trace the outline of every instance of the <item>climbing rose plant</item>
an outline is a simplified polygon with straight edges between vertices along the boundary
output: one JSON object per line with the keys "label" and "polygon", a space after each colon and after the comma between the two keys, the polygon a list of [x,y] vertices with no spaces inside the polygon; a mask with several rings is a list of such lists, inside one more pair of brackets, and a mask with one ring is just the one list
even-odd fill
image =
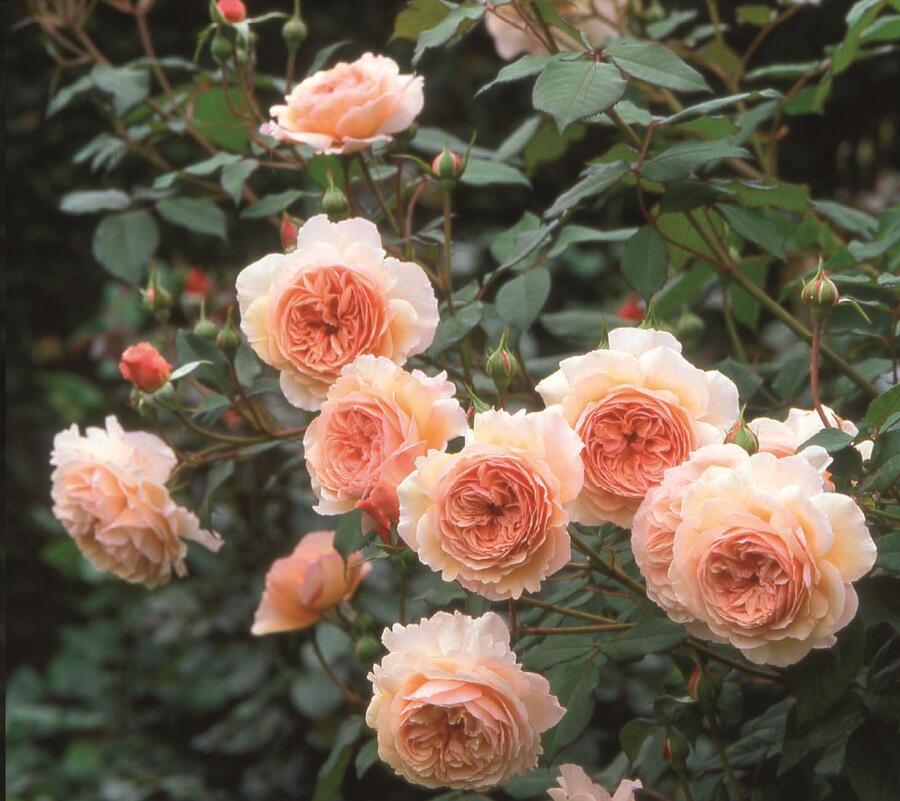
{"label": "climbing rose plant", "polygon": [[[249,566],[257,576],[239,636],[261,650],[275,637],[309,645],[315,673],[337,693],[330,742],[312,797],[324,801],[374,771],[454,798],[675,799],[776,798],[784,781],[798,798],[896,798],[897,658],[900,430],[897,335],[900,208],[861,211],[780,178],[779,148],[797,116],[829,113],[829,93],[858,60],[884,58],[896,34],[898,3],[863,0],[848,10],[842,39],[811,63],[765,63],[759,47],[796,17],[813,27],[828,5],[787,1],[741,6],[578,0],[412,0],[395,20],[404,63],[346,42],[309,53],[298,2],[290,13],[220,0],[198,38],[194,61],[154,55],[153,2],[110,1],[65,17],[38,9],[34,15],[55,54],[66,42],[90,64],[53,96],[48,115],[91,97],[111,127],[78,154],[99,175],[142,160],[156,171],[152,185],[72,191],[61,199],[63,211],[102,215],[92,238],[95,258],[144,308],[144,325],[120,359],[132,409],[111,410],[102,427],[71,425],[52,443],[52,511],[92,567],[157,593],[170,580],[190,588],[265,533],[279,556]],[[429,127],[429,74],[461,39],[472,36],[495,62],[474,103],[526,98],[527,111],[512,131],[479,130],[461,118],[450,132]],[[226,257],[214,275],[178,264],[177,238],[233,238],[243,227],[255,231],[248,260]],[[88,14],[131,16],[146,51],[138,60],[114,65],[88,33]],[[307,522],[299,531],[290,512],[263,533],[247,523],[247,508],[279,496]],[[471,213],[473,197],[519,221],[503,230]],[[285,54],[278,75],[258,67],[263,48]],[[640,688],[638,703],[608,706],[621,684]],[[594,281],[593,301],[571,290],[573,274]],[[320,644],[336,633],[353,646],[336,655]],[[554,170],[578,144],[580,171]],[[537,175],[552,193],[528,191]]]}

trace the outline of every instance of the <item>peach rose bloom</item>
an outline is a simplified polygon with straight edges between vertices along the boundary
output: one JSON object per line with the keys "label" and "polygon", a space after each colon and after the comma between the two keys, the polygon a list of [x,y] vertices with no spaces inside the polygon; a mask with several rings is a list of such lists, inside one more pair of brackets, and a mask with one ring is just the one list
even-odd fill
{"label": "peach rose bloom", "polygon": [[251,631],[255,636],[307,628],[315,624],[324,611],[352,597],[360,583],[371,570],[371,564],[362,561],[362,552],[355,552],[348,557],[346,565],[342,556],[333,546],[334,531],[318,531],[305,534],[289,556],[276,560],[267,573],[264,591],[255,615]]}
{"label": "peach rose bloom", "polygon": [[876,547],[868,531],[862,510],[849,496],[823,490],[822,474],[802,455],[779,458],[770,453],[757,453],[736,467],[710,467],[686,488],[681,503],[681,520],[674,538],[672,568],[668,577],[679,601],[700,625],[688,623],[687,628],[700,636],[731,643],[753,662],[784,666],[797,662],[814,648],[828,648],[836,642],[835,633],[851,621],[857,611],[857,596],[851,583],[865,575],[875,562]]}
{"label": "peach rose bloom", "polygon": [[[607,37],[619,35],[626,23],[629,0],[572,0],[558,3],[557,8],[561,16],[585,35],[592,46],[599,46]],[[523,53],[538,55],[548,55],[547,48],[540,37],[527,27],[521,17],[510,4],[493,6],[485,12],[485,24],[489,35],[493,38],[497,53],[503,60],[511,60]],[[554,39],[561,50],[580,50],[584,47],[563,31],[553,27]],[[487,0],[478,0],[484,4]]]}
{"label": "peach rose bloom", "polygon": [[330,388],[320,414],[309,426],[304,437],[304,450],[312,488],[319,501],[314,510],[323,515],[342,514],[362,505],[369,511],[381,534],[390,534],[390,524],[398,519],[397,485],[415,468],[415,460],[431,449],[443,452],[449,440],[464,434],[468,426],[465,414],[454,397],[455,387],[444,372],[431,379],[419,370],[407,372],[386,358],[364,355],[342,369],[340,377]]}
{"label": "peach rose bloom", "polygon": [[523,671],[510,647],[509,633],[500,616],[490,612],[476,619],[458,613],[437,612],[433,617],[408,626],[397,624],[383,632],[382,641],[389,652],[368,676],[373,685],[373,696],[366,714],[366,723],[377,731],[378,756],[407,781],[423,786],[486,790],[534,769],[542,751],[540,734],[558,723],[565,711],[551,693],[548,681],[537,674]]}
{"label": "peach rose bloom", "polygon": [[415,471],[399,485],[400,515],[398,533],[424,564],[441,573],[445,581],[458,580],[463,587],[493,600],[519,598],[524,591],[538,591],[542,580],[564,566],[570,557],[569,518],[564,506],[577,496],[582,485],[581,443],[556,408],[533,413],[492,411],[477,414],[462,451],[452,454],[432,451],[417,460]]}
{"label": "peach rose bloom", "polygon": [[330,69],[322,70],[300,82],[285,98],[285,104],[271,107],[272,121],[262,126],[261,132],[285,141],[307,145],[318,153],[347,154],[362,150],[379,141],[390,141],[393,135],[410,127],[424,106],[423,79],[414,75],[402,75],[396,62],[388,57],[366,53],[353,63],[340,62]]}
{"label": "peach rose bloom", "polygon": [[122,354],[119,365],[119,369],[123,378],[145,393],[151,393],[156,391],[166,384],[171,373],[171,366],[153,345],[143,342],[127,348]]}
{"label": "peach rose bloom", "polygon": [[645,580],[647,596],[667,612],[670,618],[681,624],[693,619],[680,602],[672,587],[669,574],[672,563],[675,532],[681,522],[681,502],[686,489],[711,466],[736,467],[750,458],[747,452],[736,444],[707,445],[693,453],[689,460],[666,471],[662,483],[649,491],[634,516],[630,541],[635,560]]}
{"label": "peach rose bloom", "polygon": [[622,780],[617,789],[612,795],[599,785],[592,782],[587,773],[579,766],[572,764],[562,764],[560,768],[561,774],[557,780],[559,787],[547,790],[551,801],[634,801],[634,792],[642,788],[641,781]]}
{"label": "peach rose bloom", "polygon": [[192,540],[215,552],[221,547],[222,541],[218,534],[201,529],[196,515],[174,503],[165,485],[177,463],[174,453],[159,437],[143,432],[125,432],[114,416],[107,416],[104,428],[88,427],[82,437],[76,424],[55,436],[51,455],[53,512],[91,564],[98,570],[111,573],[127,581],[151,588],[168,583],[173,571],[180,576],[185,575],[186,540]]}
{"label": "peach rose bloom", "polygon": [[660,484],[667,469],[686,461],[691,452],[707,444],[721,443],[738,417],[738,391],[732,381],[717,371],[703,371],[690,364],[681,354],[681,344],[669,333],[649,329],[619,328],[609,332],[609,347],[561,361],[559,370],[536,385],[546,404],[560,404],[566,420],[583,439],[584,489],[569,511],[574,520],[591,526],[608,522],[629,528],[635,511],[649,490]]}
{"label": "peach rose bloom", "polygon": [[381,355],[400,365],[410,356],[421,353],[431,344],[438,321],[437,299],[426,275],[420,266],[386,256],[377,227],[360,217],[332,224],[324,214],[310,218],[299,230],[296,248],[288,254],[269,254],[244,269],[238,276],[236,286],[243,332],[260,359],[279,370],[281,388],[289,402],[300,408],[317,411],[343,368],[361,354]]}
{"label": "peach rose bloom", "polygon": [[[754,419],[748,423],[748,427],[756,435],[759,442],[759,450],[772,453],[778,456],[785,456],[794,454],[802,444],[825,427],[817,411],[791,408],[788,413],[787,418],[783,421],[763,417]],[[823,410],[832,427],[854,436],[860,431],[853,422],[841,418],[830,408],[823,405]],[[871,456],[874,444],[870,441],[864,441],[855,446],[864,460]]]}

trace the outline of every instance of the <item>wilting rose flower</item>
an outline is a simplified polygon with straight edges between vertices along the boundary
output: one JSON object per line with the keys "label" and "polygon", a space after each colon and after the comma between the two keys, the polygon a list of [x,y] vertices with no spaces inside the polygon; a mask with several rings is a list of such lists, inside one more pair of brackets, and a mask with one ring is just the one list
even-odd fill
{"label": "wilting rose flower", "polygon": [[171,372],[171,366],[153,345],[146,342],[142,342],[127,348],[122,354],[119,365],[119,369],[123,378],[131,383],[138,389],[146,393],[151,393],[161,388],[169,379]]}
{"label": "wilting rose flower", "polygon": [[[783,421],[762,417],[749,421],[748,426],[759,440],[759,450],[772,453],[778,456],[793,455],[801,445],[825,427],[817,411],[791,408],[788,413],[787,418]],[[830,408],[823,405],[823,410],[832,427],[854,436],[860,431],[853,422],[841,418]],[[869,459],[874,446],[871,441],[864,441],[855,446],[864,459]]]}
{"label": "wilting rose flower", "polygon": [[433,451],[416,461],[416,470],[399,486],[400,510],[399,534],[424,564],[441,573],[445,581],[458,580],[464,587],[493,600],[517,598],[525,591],[537,591],[543,579],[559,570],[570,558],[570,538],[566,529],[569,519],[563,507],[577,496],[582,484],[581,444],[556,408],[534,413],[490,411],[476,415],[473,430],[467,433],[465,448],[453,455]]}
{"label": "wilting rose flower", "polygon": [[661,484],[649,491],[634,516],[631,533],[631,545],[635,560],[646,582],[647,596],[664,609],[673,620],[683,624],[693,619],[680,602],[672,587],[669,575],[672,562],[675,533],[681,522],[681,502],[686,489],[710,466],[736,467],[750,458],[745,450],[735,444],[707,445],[693,453],[688,461],[667,470]]}
{"label": "wilting rose flower", "polygon": [[285,99],[285,105],[274,105],[269,112],[275,119],[261,128],[262,132],[282,140],[308,145],[318,153],[345,154],[362,150],[379,141],[390,141],[393,135],[409,128],[424,105],[423,78],[412,75],[401,75],[397,63],[391,58],[367,53],[353,63],[342,62],[329,69],[320,71],[299,83]]}
{"label": "wilting rose flower", "polygon": [[362,354],[382,355],[399,364],[430,346],[438,321],[437,301],[426,274],[418,265],[385,256],[378,230],[370,221],[356,218],[332,224],[324,214],[310,218],[298,231],[297,246],[290,254],[269,254],[241,271],[237,279],[237,292],[241,315],[241,327],[259,358],[279,370],[281,388],[289,402],[303,409],[317,410],[343,367]]}
{"label": "wilting rose flower", "polygon": [[572,764],[562,764],[560,768],[561,775],[557,778],[558,788],[550,788],[548,791],[551,801],[634,801],[634,792],[642,787],[641,781],[623,780],[612,795],[599,785],[592,782],[587,773],[579,766]]}
{"label": "wilting rose flower", "polygon": [[371,564],[362,562],[362,552],[355,552],[349,556],[346,563],[341,555],[333,546],[334,531],[318,531],[309,533],[302,538],[289,556],[276,560],[267,573],[264,592],[256,612],[251,631],[254,636],[301,629],[314,625],[324,611],[352,597],[359,584],[371,569]]}
{"label": "wilting rose flower", "polygon": [[690,364],[681,354],[681,344],[668,333],[650,329],[618,328],[609,333],[609,347],[561,361],[559,370],[538,384],[537,389],[547,404],[560,404],[566,420],[583,439],[584,489],[570,510],[574,520],[591,525],[609,522],[629,527],[634,513],[648,491],[660,483],[666,470],[685,461],[691,452],[707,444],[721,443],[738,416],[738,391],[732,381],[717,371],[703,371]]}
{"label": "wilting rose flower", "polygon": [[366,714],[366,723],[377,731],[379,757],[408,781],[422,786],[485,790],[534,769],[542,752],[540,734],[560,721],[565,711],[551,693],[546,678],[522,670],[510,648],[509,633],[500,616],[490,612],[476,619],[458,613],[437,612],[433,617],[408,626],[397,624],[383,632],[382,641],[389,652],[368,676],[375,690]]}
{"label": "wilting rose flower", "polygon": [[151,588],[168,582],[173,571],[180,576],[185,575],[186,540],[193,540],[216,552],[223,544],[218,534],[202,530],[196,515],[174,503],[165,485],[177,463],[174,453],[159,437],[143,432],[125,432],[115,417],[108,416],[105,429],[88,427],[82,437],[76,424],[56,435],[50,461],[55,468],[52,474],[53,513],[72,537],[83,554],[96,569]]}
{"label": "wilting rose flower", "polygon": [[[557,10],[564,19],[582,32],[593,46],[599,46],[608,36],[617,36],[625,24],[629,0],[571,0],[557,3]],[[522,53],[537,55],[548,55],[546,43],[535,32],[534,23],[527,25],[515,8],[509,4],[489,6],[485,14],[486,29],[493,39],[498,55],[505,60],[510,60]],[[557,28],[553,28],[554,39],[561,49],[582,49],[581,43]],[[491,0],[478,0],[484,4]]]}
{"label": "wilting rose flower", "polygon": [[859,602],[851,582],[861,578],[874,564],[877,549],[868,531],[863,512],[849,496],[823,490],[822,474],[802,455],[779,458],[770,453],[756,453],[736,467],[709,467],[686,488],[681,503],[681,521],[674,537],[670,584],[680,603],[697,622],[686,625],[695,634],[734,645],[751,661],[783,666],[797,662],[812,649],[833,646],[836,633],[854,617]]}
{"label": "wilting rose flower", "polygon": [[466,415],[454,397],[455,388],[443,373],[431,379],[420,371],[407,372],[386,358],[364,355],[342,369],[341,375],[329,390],[320,415],[310,424],[304,437],[304,450],[312,488],[320,502],[314,509],[322,515],[342,514],[360,505],[373,519],[380,535],[390,537],[390,524],[398,519],[397,485],[414,469],[416,459],[431,450],[444,451],[449,440],[462,435],[467,429]]}

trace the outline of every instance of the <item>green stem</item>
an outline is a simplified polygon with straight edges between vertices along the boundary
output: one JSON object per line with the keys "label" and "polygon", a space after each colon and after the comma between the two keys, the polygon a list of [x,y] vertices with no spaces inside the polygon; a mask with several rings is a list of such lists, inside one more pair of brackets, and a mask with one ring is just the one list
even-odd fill
{"label": "green stem", "polygon": [[556,54],[560,51],[556,42],[549,25],[544,17],[538,4],[532,0],[530,7],[544,35],[548,49],[551,54]]}
{"label": "green stem", "polygon": [[684,801],[694,801],[694,798],[691,792],[686,776],[681,768],[675,768],[673,765],[673,769],[675,773],[681,790],[684,796]]}
{"label": "green stem", "polygon": [[643,145],[643,141],[639,135],[634,130],[613,108],[609,108],[605,113],[631,140],[640,151]]}
{"label": "green stem", "polygon": [[883,510],[870,508],[864,508],[864,512],[869,515],[881,518],[886,520],[900,522],[900,514],[897,514]]}
{"label": "green stem", "polygon": [[448,307],[448,311],[452,314],[454,310],[453,306],[452,283],[452,199],[450,191],[443,191],[443,232],[444,240],[442,270],[442,281]]}
{"label": "green stem", "polygon": [[731,293],[729,287],[727,283],[723,285],[723,294],[722,298],[723,306],[723,314],[726,330],[731,341],[737,360],[743,363],[747,363],[748,359],[747,354],[736,327],[731,302]]}
{"label": "green stem", "polygon": [[637,624],[631,623],[616,623],[614,624],[599,625],[577,626],[552,628],[525,626],[521,627],[522,633],[535,635],[548,636],[559,634],[583,634],[598,633],[610,631],[628,631]]}
{"label": "green stem", "polygon": [[712,23],[715,29],[715,37],[717,41],[721,43],[723,39],[721,27],[721,21],[717,4],[717,0],[706,0],[706,4],[711,23]]}
{"label": "green stem", "polygon": [[364,158],[360,155],[357,160],[360,165],[364,178],[368,187],[374,196],[383,215],[397,236],[401,236],[401,232],[398,224],[394,216],[383,197],[375,182],[368,166]]}
{"label": "green stem", "polygon": [[321,650],[316,638],[316,631],[314,628],[309,639],[316,657],[325,675],[334,686],[340,691],[346,702],[361,705],[365,703],[364,699],[356,693],[345,686],[335,674],[326,660]]}
{"label": "green stem", "polygon": [[745,801],[745,795],[742,787],[732,767],[722,742],[718,726],[715,717],[715,709],[704,709],[707,718],[715,749],[734,793],[736,801]]}
{"label": "green stem", "polygon": [[565,615],[569,617],[605,624],[613,624],[618,622],[611,618],[546,602],[540,600],[522,596],[518,602],[522,604]]}
{"label": "green stem", "polygon": [[590,565],[593,569],[619,582],[641,596],[645,596],[645,588],[638,582],[619,569],[607,563],[595,552],[577,535],[570,530],[569,534],[574,548],[587,557]]}
{"label": "green stem", "polygon": [[777,673],[749,666],[728,657],[720,654],[691,637],[687,643],[693,650],[730,667],[767,680],[781,682],[782,680],[781,676]]}

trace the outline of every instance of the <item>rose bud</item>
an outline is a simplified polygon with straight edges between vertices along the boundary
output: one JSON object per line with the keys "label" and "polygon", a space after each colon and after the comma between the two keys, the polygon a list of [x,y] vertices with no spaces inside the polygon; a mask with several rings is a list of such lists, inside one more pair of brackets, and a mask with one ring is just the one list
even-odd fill
{"label": "rose bud", "polygon": [[183,289],[184,293],[195,298],[205,296],[211,291],[213,282],[206,272],[197,267],[193,267],[188,273],[185,279]]}
{"label": "rose bud", "polygon": [[432,163],[431,168],[436,177],[440,180],[442,187],[445,191],[450,191],[453,187],[464,169],[464,164],[462,158],[457,154],[445,147],[443,151],[435,157]]}
{"label": "rose bud", "polygon": [[146,310],[152,313],[159,321],[164,323],[168,320],[172,304],[172,295],[160,280],[158,272],[154,269],[151,273],[147,286],[141,293]]}
{"label": "rose bud", "polygon": [[371,487],[357,503],[355,507],[361,510],[372,519],[376,533],[386,545],[392,544],[392,526],[399,521],[399,503],[395,486],[385,482],[380,482]]}
{"label": "rose bud", "polygon": [[344,218],[349,210],[349,203],[347,198],[343,191],[335,185],[329,174],[329,186],[322,198],[321,209],[328,217],[333,222]]}
{"label": "rose bud", "polygon": [[738,419],[726,436],[726,442],[735,444],[744,449],[748,454],[753,455],[759,450],[759,439],[751,428],[744,422],[743,409]]}
{"label": "rose bud", "polygon": [[123,352],[119,365],[120,372],[123,377],[144,393],[152,393],[159,389],[166,384],[171,373],[171,366],[155,347],[145,341],[136,345],[131,346]]}
{"label": "rose bud", "polygon": [[285,253],[289,253],[295,249],[297,243],[298,227],[295,220],[289,215],[284,214],[280,228],[280,235],[282,247]]}
{"label": "rose bud", "polygon": [[616,316],[621,319],[639,322],[643,321],[644,317],[644,309],[637,295],[632,292],[622,305],[616,310]]}
{"label": "rose bud", "polygon": [[247,12],[244,3],[240,0],[217,0],[216,7],[223,20],[229,23],[238,23],[246,20]]}
{"label": "rose bud", "polygon": [[230,361],[234,359],[241,344],[241,335],[233,320],[233,307],[229,307],[225,324],[218,334],[216,339],[216,343]]}
{"label": "rose bud", "polygon": [[822,321],[828,317],[832,309],[841,299],[836,285],[828,276],[820,260],[817,274],[805,284],[801,293],[801,299],[810,307],[813,320],[818,323]]}
{"label": "rose bud", "polygon": [[307,37],[308,31],[307,26],[299,14],[299,0],[295,0],[294,14],[286,21],[282,29],[282,37],[290,54],[294,54]]}

